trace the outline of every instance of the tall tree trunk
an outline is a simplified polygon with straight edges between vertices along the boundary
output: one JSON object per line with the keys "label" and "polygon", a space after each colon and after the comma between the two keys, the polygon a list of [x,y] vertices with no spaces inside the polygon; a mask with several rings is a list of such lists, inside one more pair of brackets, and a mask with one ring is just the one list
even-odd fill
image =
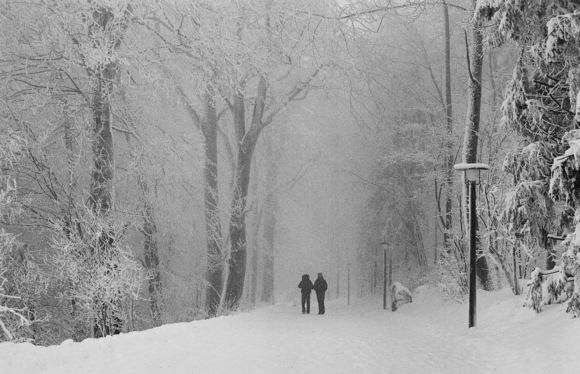
{"label": "tall tree trunk", "polygon": [[275,245],[276,219],[277,204],[274,197],[271,193],[268,197],[269,202],[265,222],[264,233],[266,242],[266,246],[264,255],[263,270],[262,298],[261,301],[271,303],[274,301],[274,259]]}
{"label": "tall tree trunk", "polygon": [[515,240],[517,241],[513,244],[512,251],[512,258],[513,266],[512,264],[513,274],[512,272],[513,278],[513,282],[514,287],[513,291],[515,295],[520,295],[521,293],[521,289],[519,285],[518,275],[517,273],[518,269],[517,268],[517,259],[516,255],[517,251],[516,249],[519,245],[519,241]]}
{"label": "tall tree trunk", "polygon": [[245,294],[245,299],[249,301],[250,304],[255,305],[257,299],[256,295],[258,287],[258,268],[259,256],[257,248],[250,243],[249,247],[250,260],[249,264],[250,266],[249,273],[247,270],[246,275],[247,278],[246,283],[249,279],[249,287],[246,287]]}
{"label": "tall tree trunk", "polygon": [[[135,157],[136,154],[134,146],[131,141],[130,134],[126,133],[125,135],[127,143],[131,149],[134,160],[138,165],[137,176],[137,184],[141,192],[143,200],[143,209],[142,213],[143,219],[143,224],[139,230],[144,236],[144,263],[147,271],[150,312],[152,319],[157,325],[161,325],[162,309],[162,290],[161,275],[159,267],[159,250],[157,240],[157,227],[155,219],[155,208],[151,199],[149,186],[145,178],[145,173],[141,161]],[[121,90],[121,97],[125,100],[125,95],[124,90]]]}
{"label": "tall tree trunk", "polygon": [[256,304],[259,293],[258,289],[259,277],[259,265],[261,261],[261,253],[263,245],[263,242],[260,237],[264,213],[264,205],[265,203],[258,198],[261,194],[259,190],[259,185],[257,182],[258,178],[257,175],[259,174],[256,167],[253,172],[254,176],[254,180],[252,190],[255,198],[257,211],[254,218],[254,223],[250,233],[252,233],[250,246],[251,250],[250,265],[250,275],[249,273],[250,286],[247,291],[248,297],[247,297],[252,305]]}
{"label": "tall tree trunk", "polygon": [[[115,50],[120,47],[122,38],[129,22],[132,7],[128,5],[119,25],[111,25],[115,17],[112,11],[106,6],[100,6],[93,13],[92,22],[89,27],[89,37],[95,37],[94,44],[102,46],[98,53],[107,53],[112,60],[92,68],[87,68],[94,81],[95,86],[93,91],[92,110],[94,123],[92,144],[93,166],[91,175],[89,204],[96,216],[107,218],[112,208],[113,199],[114,155],[111,104],[114,89],[114,85],[118,72],[118,63],[113,56]],[[123,324],[117,311],[109,310],[110,303],[117,303],[119,300],[103,300],[95,299],[95,306],[98,316],[92,332],[97,336],[102,336],[121,333]],[[115,234],[106,229],[100,234],[98,253],[105,253],[115,246]],[[103,38],[104,33],[107,37]]]}
{"label": "tall tree trunk", "polygon": [[226,295],[226,306],[233,309],[237,308],[243,292],[246,266],[246,257],[247,253],[246,242],[246,218],[245,213],[247,198],[251,161],[256,139],[249,141],[245,141],[243,145],[239,147],[236,163],[236,174],[234,182],[234,187],[231,211],[230,227],[229,230],[231,245],[230,257],[228,262],[229,270]]}
{"label": "tall tree trunk", "polygon": [[[82,238],[82,230],[80,222],[76,219],[75,206],[75,196],[77,188],[77,178],[75,175],[75,168],[76,158],[75,154],[77,150],[76,134],[73,127],[74,123],[74,119],[67,114],[64,120],[64,140],[67,158],[67,184],[65,189],[67,201],[62,213],[64,224],[65,236],[70,239],[75,234]],[[77,319],[77,301],[74,297],[70,300],[71,304],[71,316],[74,320],[72,327],[73,330],[72,337],[74,341],[82,341],[86,336],[84,323]],[[64,112],[69,112],[66,108]]]}
{"label": "tall tree trunk", "polygon": [[[465,133],[463,155],[463,163],[477,163],[477,158],[479,135],[481,106],[482,92],[482,87],[481,82],[482,78],[483,54],[483,39],[481,31],[481,21],[475,17],[472,26],[472,44],[471,49],[468,53],[470,61],[470,68],[469,105]],[[476,263],[478,277],[484,289],[489,290],[491,286],[489,278],[489,271],[486,257],[480,253]],[[476,1],[472,0],[472,5],[475,10]],[[477,225],[476,222],[471,223]]]}
{"label": "tall tree trunk", "polygon": [[[256,231],[254,233],[252,242],[253,242],[251,255],[250,266],[251,264],[250,278],[249,299],[251,304],[256,304],[257,297],[258,291],[258,277],[260,257],[260,241],[258,238],[258,234],[260,226],[260,222],[258,222],[255,226]],[[262,208],[257,218],[261,222],[261,218],[263,209]]]}
{"label": "tall tree trunk", "polygon": [[[90,199],[91,207],[95,213],[106,214],[111,210],[114,170],[113,139],[111,117],[111,102],[113,94],[114,84],[118,71],[117,61],[111,61],[98,66],[90,71],[94,79],[95,87],[93,92],[92,109],[94,121],[92,146],[93,160],[93,168],[90,189]],[[121,26],[121,32],[114,33],[111,29],[110,22],[114,21],[114,15],[110,9],[104,6],[96,9],[93,13],[93,23],[89,28],[89,36],[95,35],[98,39],[102,33],[109,33],[111,40],[106,41],[113,44],[103,46],[109,50],[105,52],[111,54],[120,46],[123,33],[127,26],[128,18],[126,18]],[[132,9],[129,5],[126,10],[125,18],[129,16]]]}
{"label": "tall tree trunk", "polygon": [[218,156],[217,137],[218,119],[214,100],[210,92],[203,95],[202,99],[204,107],[204,114],[201,120],[201,131],[205,141],[204,144],[205,160],[204,167],[204,195],[207,243],[208,253],[208,263],[206,275],[206,279],[208,283],[206,290],[206,310],[210,316],[215,316],[220,307],[220,301],[223,284],[223,257],[220,244],[221,240],[221,225],[218,204]]}
{"label": "tall tree trunk", "polygon": [[[66,207],[63,207],[62,215],[65,222],[65,233],[68,239],[76,230],[76,235],[82,236],[80,223],[75,218],[75,196],[77,192],[77,182],[78,178],[75,174],[75,167],[77,160],[76,154],[78,145],[76,139],[78,135],[74,128],[74,119],[67,114],[66,115],[64,121],[64,140],[66,152],[67,164],[67,183],[65,188],[66,198]],[[68,102],[65,107],[65,111],[68,112]]]}
{"label": "tall tree trunk", "polygon": [[231,245],[231,250],[230,257],[228,262],[229,270],[226,295],[226,307],[234,309],[238,307],[243,291],[246,266],[247,249],[246,246],[246,218],[245,213],[249,180],[251,161],[256,139],[249,142],[244,142],[246,146],[240,147],[236,164],[236,175],[235,179],[232,203],[232,210],[229,230]]}
{"label": "tall tree trunk", "polygon": [[214,97],[214,93],[209,86],[208,91],[201,96],[201,101],[204,108],[201,117],[196,110],[181,86],[176,83],[175,90],[186,104],[187,111],[194,124],[198,127],[204,139],[204,164],[203,168],[204,182],[204,206],[207,255],[207,265],[205,277],[207,284],[205,288],[205,309],[209,316],[215,316],[221,308],[223,286],[224,262],[224,256],[222,248],[222,230],[218,204],[219,200],[218,175],[218,117]]}
{"label": "tall tree trunk", "polygon": [[245,126],[245,111],[244,94],[240,91],[235,94],[233,106],[235,134],[237,145],[237,156],[235,162],[235,170],[229,232],[231,249],[228,264],[229,271],[225,299],[226,307],[236,310],[243,294],[246,266],[247,249],[246,244],[246,228],[245,213],[250,177],[252,157],[259,136],[265,125],[262,121],[265,107],[265,101],[267,88],[265,78],[260,78],[257,95],[255,102],[251,125],[247,132]]}
{"label": "tall tree trunk", "polygon": [[144,236],[144,261],[148,274],[148,285],[150,309],[151,316],[153,320],[157,325],[161,325],[161,281],[159,265],[159,259],[157,237],[157,228],[154,215],[155,211],[154,207],[149,198],[149,187],[142,175],[138,175],[138,183],[144,198],[143,225],[141,230]]}
{"label": "tall tree trunk", "polygon": [[[64,121],[64,139],[67,158],[67,183],[66,187],[67,201],[67,218],[70,218],[70,216],[74,207],[74,194],[76,190],[76,186],[77,178],[74,172],[76,160],[75,154],[76,150],[76,135],[73,128],[73,118],[69,118],[68,114]],[[70,222],[66,223],[70,225]]]}
{"label": "tall tree trunk", "polygon": [[235,166],[229,235],[231,249],[228,264],[229,271],[225,296],[226,307],[236,309],[243,294],[246,265],[246,238],[245,211],[250,175],[252,156],[260,134],[263,129],[272,122],[273,117],[284,107],[302,93],[308,85],[319,73],[320,68],[316,68],[307,80],[296,85],[282,102],[276,105],[274,109],[264,118],[267,83],[264,77],[259,78],[250,129],[246,132],[245,124],[245,113],[243,88],[239,89],[234,96],[233,104],[228,104],[233,113],[237,153],[237,157],[235,161]]}
{"label": "tall tree trunk", "polygon": [[277,204],[275,190],[278,174],[278,157],[274,154],[273,143],[273,137],[270,137],[265,145],[266,158],[269,160],[266,179],[268,191],[266,195],[265,210],[264,230],[265,244],[263,267],[262,297],[261,301],[270,303],[274,301],[274,263],[275,243]]}
{"label": "tall tree trunk", "polygon": [[[97,87],[94,93],[93,106],[93,114],[94,120],[92,149],[93,155],[93,167],[90,188],[90,207],[97,217],[108,217],[112,208],[112,196],[114,168],[113,140],[111,118],[111,98],[113,90],[113,83],[116,73],[116,65],[108,64],[99,69],[96,75],[96,81]],[[96,298],[94,302],[97,313],[97,318],[93,327],[94,338],[121,333],[122,329],[121,321],[115,314],[114,318],[109,306],[112,300],[105,300]],[[114,245],[114,238],[115,234],[106,229],[100,235],[98,247],[92,250],[96,253],[103,254],[109,252]]]}
{"label": "tall tree trunk", "polygon": [[445,38],[445,98],[446,130],[447,140],[446,138],[445,175],[446,186],[445,195],[445,229],[443,238],[445,247],[449,248],[451,244],[452,214],[452,197],[454,157],[452,135],[453,137],[453,113],[452,106],[451,83],[450,48],[450,29],[449,12],[447,3],[443,1],[444,28]]}
{"label": "tall tree trunk", "polygon": [[[215,316],[221,307],[223,283],[224,259],[221,243],[222,239],[222,231],[218,205],[219,198],[218,181],[218,117],[214,97],[214,93],[210,85],[206,86],[206,91],[200,98],[203,108],[201,117],[186,93],[182,85],[176,81],[175,76],[164,64],[159,65],[169,79],[173,80],[173,87],[177,95],[183,100],[187,112],[194,125],[199,129],[204,139],[204,164],[203,168],[204,184],[204,208],[207,254],[207,265],[205,277],[206,282],[205,289],[202,293],[205,298],[205,310],[209,316]],[[160,25],[158,21],[154,26],[157,33],[160,33]],[[161,58],[157,52],[156,57]]]}
{"label": "tall tree trunk", "polygon": [[[163,308],[161,274],[159,266],[159,249],[157,239],[157,235],[158,231],[155,218],[155,207],[143,165],[143,158],[136,148],[142,145],[132,143],[132,138],[133,134],[126,132],[125,139],[130,149],[130,153],[136,166],[137,178],[137,184],[140,190],[143,201],[142,215],[143,219],[143,223],[139,231],[144,235],[144,264],[147,272],[150,313],[151,317],[154,322],[158,326],[162,324],[162,306]],[[124,105],[127,105],[126,89],[121,84],[120,76],[118,76],[117,83],[120,88],[119,93],[120,99]],[[154,196],[157,197],[157,188],[155,185],[154,192]]]}
{"label": "tall tree trunk", "polygon": [[116,65],[111,63],[100,68],[96,75],[95,79],[97,87],[94,92],[93,104],[93,119],[94,117],[92,152],[93,154],[93,168],[91,177],[90,194],[90,201],[92,210],[96,213],[107,214],[111,208],[112,198],[113,176],[113,162],[114,158],[113,149],[113,137],[111,123],[111,105],[110,100],[113,90],[113,81],[116,75]]}

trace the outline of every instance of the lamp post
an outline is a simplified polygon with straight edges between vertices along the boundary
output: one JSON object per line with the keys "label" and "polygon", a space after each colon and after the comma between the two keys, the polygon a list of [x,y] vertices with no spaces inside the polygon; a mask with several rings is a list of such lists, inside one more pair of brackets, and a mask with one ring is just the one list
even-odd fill
{"label": "lamp post", "polygon": [[481,170],[489,170],[488,164],[471,163],[469,164],[458,164],[454,165],[454,168],[464,172],[464,176],[469,185],[469,211],[470,215],[469,222],[470,231],[469,240],[470,244],[469,279],[469,328],[476,326],[476,261],[477,257],[476,252],[476,228],[477,223],[476,208],[476,183],[479,182]]}
{"label": "lamp post", "polygon": [[374,264],[373,283],[373,288],[372,290],[373,294],[376,294],[377,287],[377,283],[378,275],[377,276],[378,268],[378,263],[377,259],[378,253],[378,248],[375,248],[374,260]]}
{"label": "lamp post", "polygon": [[383,247],[383,309],[386,310],[387,308],[387,255],[387,251],[390,244],[389,242],[385,241],[384,241],[380,243]]}
{"label": "lamp post", "polygon": [[347,265],[347,305],[350,305],[350,264],[351,266],[350,261]]}

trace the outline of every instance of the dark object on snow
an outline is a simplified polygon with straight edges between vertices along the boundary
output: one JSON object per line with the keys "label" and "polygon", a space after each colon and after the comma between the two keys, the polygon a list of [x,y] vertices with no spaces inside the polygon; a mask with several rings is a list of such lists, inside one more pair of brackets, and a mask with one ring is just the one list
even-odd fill
{"label": "dark object on snow", "polygon": [[560,267],[555,267],[554,269],[543,271],[537,266],[531,274],[531,279],[527,282],[528,288],[528,293],[523,306],[528,306],[534,309],[535,313],[540,313],[543,307],[550,304],[559,303],[569,300],[566,312],[571,312],[575,314],[575,318],[579,316],[577,305],[577,297],[574,296],[574,276],[568,273]]}
{"label": "dark object on snow", "polygon": [[393,312],[397,310],[401,305],[412,302],[412,293],[404,286],[399,282],[395,282],[391,287],[391,302],[392,300],[391,308]]}
{"label": "dark object on snow", "polygon": [[298,286],[301,290],[301,294],[302,296],[301,301],[302,309],[302,313],[310,313],[310,300],[311,290],[313,289],[313,285],[308,274],[304,274],[301,281]]}
{"label": "dark object on snow", "polygon": [[319,310],[319,314],[322,315],[325,313],[325,304],[324,306],[325,293],[328,287],[326,280],[323,278],[323,274],[322,273],[318,273],[318,278],[315,280],[313,288],[315,290],[317,298]]}

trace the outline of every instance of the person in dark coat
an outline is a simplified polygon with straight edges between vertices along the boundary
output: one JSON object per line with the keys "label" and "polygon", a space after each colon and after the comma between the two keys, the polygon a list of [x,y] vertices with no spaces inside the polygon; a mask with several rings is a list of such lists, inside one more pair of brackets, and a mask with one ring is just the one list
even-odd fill
{"label": "person in dark coat", "polygon": [[305,314],[305,313],[310,314],[310,297],[313,286],[312,282],[308,274],[304,274],[301,281],[298,286],[301,290],[301,296],[302,313]]}
{"label": "person in dark coat", "polygon": [[323,315],[325,312],[325,304],[324,306],[325,293],[328,287],[326,280],[323,278],[323,274],[322,273],[318,273],[318,277],[315,281],[313,287],[316,293],[319,309],[319,315]]}

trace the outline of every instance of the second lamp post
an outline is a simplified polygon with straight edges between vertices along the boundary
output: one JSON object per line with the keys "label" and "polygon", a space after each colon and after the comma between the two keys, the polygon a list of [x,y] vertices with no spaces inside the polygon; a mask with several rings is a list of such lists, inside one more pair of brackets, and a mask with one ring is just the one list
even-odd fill
{"label": "second lamp post", "polygon": [[[387,308],[387,287],[391,284],[392,270],[392,254],[390,250],[390,242],[385,240],[380,243],[383,247],[383,309],[386,310]],[[387,279],[387,252],[389,252],[389,274]]]}
{"label": "second lamp post", "polygon": [[470,230],[469,237],[470,248],[469,273],[469,328],[476,326],[476,271],[477,251],[476,247],[477,227],[476,202],[476,185],[480,179],[480,174],[481,170],[488,170],[489,166],[486,164],[473,163],[467,164],[458,164],[454,165],[454,168],[464,172],[465,179],[469,184],[469,226]]}

